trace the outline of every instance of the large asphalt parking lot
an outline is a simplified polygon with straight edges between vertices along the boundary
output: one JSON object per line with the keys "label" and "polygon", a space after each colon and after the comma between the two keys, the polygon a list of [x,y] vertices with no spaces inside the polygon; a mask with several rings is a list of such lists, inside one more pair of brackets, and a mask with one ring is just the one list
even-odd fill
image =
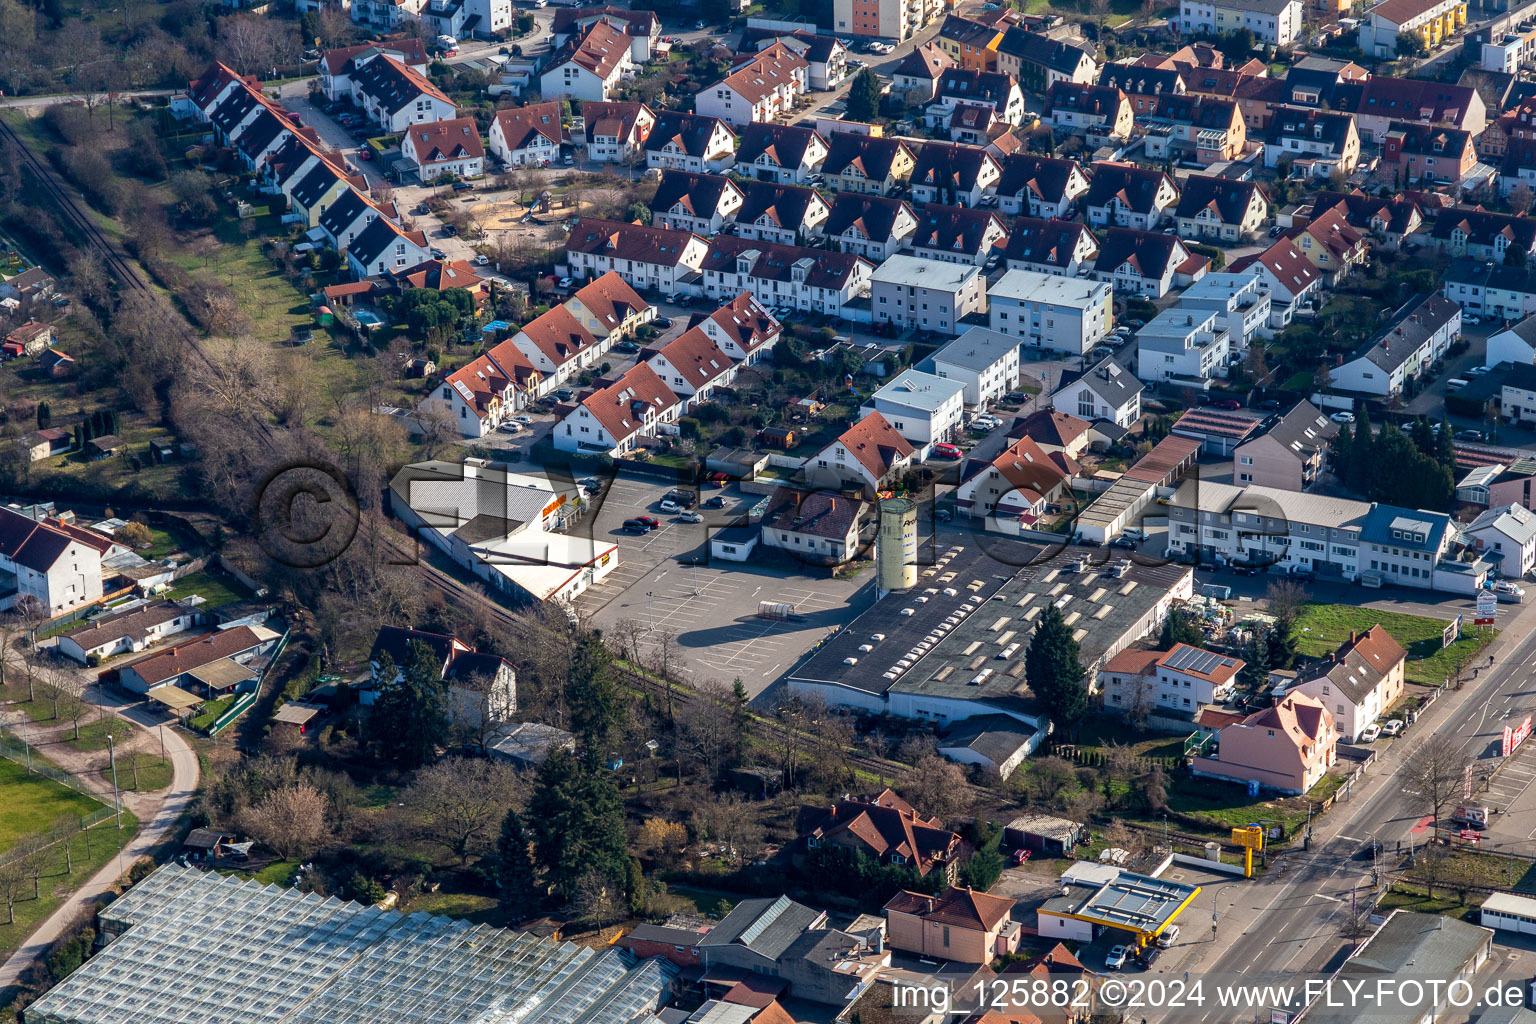
{"label": "large asphalt parking lot", "polygon": [[[724,510],[702,510],[707,521],[691,525],[659,511],[657,505],[672,485],[661,480],[623,474],[608,482],[592,519],[572,532],[590,529],[594,537],[619,543],[619,563],[603,581],[579,596],[575,606],[584,620],[607,633],[626,635],[635,628],[645,631],[636,642],[641,658],[655,663],[664,636],[672,635],[683,662],[682,675],[695,682],[713,680],[728,684],[739,676],[749,694],[755,697],[816,643],[846,623],[871,600],[872,568],[851,580],[833,580],[822,570],[791,571],[752,563],[712,562],[707,541],[710,532],[745,514],[762,496],[742,494],[736,487],[701,492],[702,499],[723,493],[728,501]],[[797,614],[795,620],[781,621],[757,618],[762,600],[792,604]],[[623,521],[643,514],[659,519],[661,527],[640,537],[622,531]]]}

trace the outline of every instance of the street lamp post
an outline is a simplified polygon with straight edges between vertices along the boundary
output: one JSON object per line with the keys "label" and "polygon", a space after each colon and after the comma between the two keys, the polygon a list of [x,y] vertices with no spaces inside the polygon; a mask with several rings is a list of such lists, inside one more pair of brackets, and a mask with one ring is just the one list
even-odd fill
{"label": "street lamp post", "polygon": [[111,763],[114,792],[114,802],[116,814],[116,827],[120,830],[122,826],[121,819],[121,803],[115,761],[115,739],[112,733],[107,733],[109,744],[109,756]]}

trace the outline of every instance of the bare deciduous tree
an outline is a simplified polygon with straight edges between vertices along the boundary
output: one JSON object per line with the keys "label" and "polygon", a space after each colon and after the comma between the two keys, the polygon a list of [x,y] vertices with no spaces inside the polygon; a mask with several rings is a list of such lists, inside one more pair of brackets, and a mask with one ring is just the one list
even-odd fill
{"label": "bare deciduous tree", "polygon": [[762,845],[764,835],[758,807],[728,792],[699,807],[696,814],[702,838],[721,847],[720,851],[740,864],[756,854]]}
{"label": "bare deciduous tree", "polygon": [[930,751],[919,759],[902,790],[906,799],[923,814],[937,817],[948,824],[969,811],[973,798],[972,790],[964,769],[958,764]]}
{"label": "bare deciduous tree", "polygon": [[419,771],[401,799],[410,818],[409,825],[423,839],[445,847],[466,864],[471,854],[490,840],[517,797],[517,776],[509,766],[485,759],[447,758]]}
{"label": "bare deciduous tree", "polygon": [[[1406,783],[1405,790],[1417,792],[1420,806],[1431,815],[1436,826],[1463,793],[1466,769],[1471,762],[1469,755],[1453,739],[1431,735],[1404,761],[1400,774]],[[1434,864],[1435,854],[1434,846],[1431,842],[1425,849],[1425,878],[1431,899],[1436,879]]]}
{"label": "bare deciduous tree", "polygon": [[287,860],[299,859],[316,849],[328,834],[327,815],[328,799],[312,785],[302,782],[272,790],[241,815],[242,828],[249,834]]}

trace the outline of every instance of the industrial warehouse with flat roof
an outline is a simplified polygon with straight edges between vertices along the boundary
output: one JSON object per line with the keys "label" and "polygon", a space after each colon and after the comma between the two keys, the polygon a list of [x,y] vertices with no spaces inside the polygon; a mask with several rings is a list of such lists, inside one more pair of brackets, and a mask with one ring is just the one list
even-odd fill
{"label": "industrial warehouse with flat roof", "polygon": [[821,695],[828,704],[945,723],[992,713],[1008,714],[1043,731],[1043,718],[1024,678],[1024,653],[1040,611],[1055,603],[1081,646],[1081,658],[1090,680],[1102,662],[1160,626],[1172,602],[1193,596],[1193,571],[1185,565],[1144,565],[1127,558],[1104,563],[1105,552],[1071,548],[1053,552],[988,537],[985,542],[945,547],[933,565],[921,568],[915,588],[891,593],[830,639],[805,663],[788,673],[790,690]]}

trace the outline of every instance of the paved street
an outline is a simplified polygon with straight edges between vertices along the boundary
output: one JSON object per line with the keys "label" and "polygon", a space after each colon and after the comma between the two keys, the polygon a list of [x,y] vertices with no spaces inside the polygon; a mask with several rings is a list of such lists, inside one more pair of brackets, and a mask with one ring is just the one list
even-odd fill
{"label": "paved street", "polygon": [[[1525,608],[1491,649],[1497,665],[1477,682],[1438,700],[1402,740],[1392,745],[1355,788],[1327,815],[1315,820],[1311,852],[1288,852],[1289,868],[1284,874],[1272,871],[1256,882],[1232,886],[1232,907],[1222,920],[1217,941],[1211,942],[1183,967],[1205,973],[1285,975],[1316,972],[1335,961],[1347,943],[1341,931],[1349,915],[1352,895],[1369,884],[1369,864],[1353,856],[1370,836],[1378,838],[1389,851],[1423,843],[1428,832],[1422,797],[1406,789],[1397,775],[1409,754],[1431,734],[1460,742],[1462,749],[1484,761],[1495,755],[1503,723],[1536,710],[1536,694],[1529,682],[1536,660],[1536,608]],[[1227,1023],[1233,1017],[1212,1007],[1199,1014],[1184,1012],[1177,1019]]]}

